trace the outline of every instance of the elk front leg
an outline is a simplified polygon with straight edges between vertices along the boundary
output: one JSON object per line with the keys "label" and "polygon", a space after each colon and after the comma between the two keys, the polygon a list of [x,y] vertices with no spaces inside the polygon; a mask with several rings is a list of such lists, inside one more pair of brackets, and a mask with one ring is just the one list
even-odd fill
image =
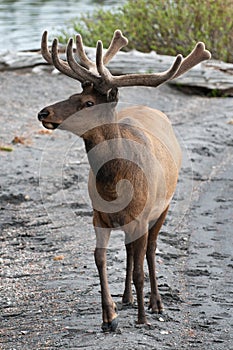
{"label": "elk front leg", "polygon": [[148,242],[147,250],[146,254],[149,272],[150,281],[151,287],[151,293],[149,307],[152,311],[152,313],[162,313],[163,309],[163,305],[161,299],[158,289],[156,274],[155,255],[157,244],[157,238],[161,227],[165,219],[168,210],[168,206],[167,208],[161,215],[155,224],[151,227],[149,231]]}
{"label": "elk front leg", "polygon": [[127,244],[126,245],[127,258],[126,273],[125,288],[122,300],[122,303],[126,305],[131,305],[133,304],[132,285],[133,266],[133,244],[131,243]]}
{"label": "elk front leg", "polygon": [[115,331],[117,327],[118,323],[117,317],[116,306],[112,299],[109,288],[107,274],[107,267],[106,256],[107,246],[110,234],[110,230],[105,229],[103,230],[96,230],[97,244],[94,255],[95,257],[95,261],[99,274],[101,289],[102,311],[102,318],[103,322],[102,325],[102,329],[104,332],[111,331]]}
{"label": "elk front leg", "polygon": [[147,321],[145,313],[144,302],[144,267],[143,269],[145,254],[146,254],[148,234],[144,234],[142,237],[133,242],[134,258],[133,279],[136,290],[138,307],[138,324],[147,324]]}

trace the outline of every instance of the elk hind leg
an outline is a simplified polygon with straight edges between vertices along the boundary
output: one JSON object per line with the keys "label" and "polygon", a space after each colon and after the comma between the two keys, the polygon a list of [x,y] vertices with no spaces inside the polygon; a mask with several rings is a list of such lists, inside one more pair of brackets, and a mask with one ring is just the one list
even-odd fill
{"label": "elk hind leg", "polygon": [[134,300],[133,297],[132,290],[132,286],[133,266],[133,243],[129,243],[127,244],[126,245],[126,249],[127,257],[126,262],[127,260],[126,267],[126,271],[125,288],[124,293],[122,299],[122,303],[127,306],[130,305],[132,305]]}

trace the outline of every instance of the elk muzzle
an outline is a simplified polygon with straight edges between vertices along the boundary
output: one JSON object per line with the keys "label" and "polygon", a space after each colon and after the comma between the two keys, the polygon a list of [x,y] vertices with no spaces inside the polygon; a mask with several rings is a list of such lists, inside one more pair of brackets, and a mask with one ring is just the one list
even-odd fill
{"label": "elk muzzle", "polygon": [[38,114],[38,120],[43,123],[42,124],[45,128],[50,129],[56,129],[61,123],[60,121],[54,122],[54,113],[47,108],[43,108]]}

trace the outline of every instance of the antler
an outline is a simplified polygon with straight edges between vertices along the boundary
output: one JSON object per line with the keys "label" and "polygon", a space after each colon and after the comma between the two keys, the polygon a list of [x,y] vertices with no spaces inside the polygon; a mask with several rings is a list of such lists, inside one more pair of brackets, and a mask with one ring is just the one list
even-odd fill
{"label": "antler", "polygon": [[128,74],[121,76],[112,76],[108,69],[104,66],[102,56],[102,45],[101,41],[97,43],[97,55],[96,53],[97,61],[97,69],[102,79],[101,86],[103,88],[105,83],[107,89],[114,87],[139,86],[145,86],[156,87],[167,81],[178,77],[186,72],[192,68],[196,65],[203,61],[211,58],[211,55],[209,51],[205,49],[204,43],[198,42],[192,52],[184,59],[183,59],[182,55],[178,55],[172,65],[167,71],[159,73],[151,74]]}
{"label": "antler", "polygon": [[81,63],[80,65],[74,57],[73,50],[73,39],[70,39],[68,43],[66,52],[67,56],[67,62],[60,59],[58,55],[58,43],[57,39],[54,39],[52,44],[51,55],[48,49],[47,42],[47,31],[45,31],[42,37],[41,50],[43,56],[47,62],[54,65],[58,70],[74,79],[78,80],[82,83],[86,81],[92,82],[97,90],[102,93],[106,93],[110,89],[114,87],[139,86],[145,86],[156,87],[167,81],[178,77],[199,63],[210,58],[211,56],[210,52],[205,49],[205,45],[201,42],[197,43],[194,49],[185,59],[179,54],[170,68],[165,72],[150,74],[130,74],[119,76],[113,76],[105,66],[117,53],[121,48],[127,45],[128,41],[122,34],[120,30],[116,30],[113,36],[111,43],[104,56],[103,55],[103,46],[101,41],[97,41],[96,58],[96,62],[91,61],[86,55],[80,34],[76,36],[76,51]]}

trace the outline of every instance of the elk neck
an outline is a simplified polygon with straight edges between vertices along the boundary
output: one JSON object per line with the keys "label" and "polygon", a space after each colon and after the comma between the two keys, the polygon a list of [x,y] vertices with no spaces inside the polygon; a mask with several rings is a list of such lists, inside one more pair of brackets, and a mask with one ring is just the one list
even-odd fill
{"label": "elk neck", "polygon": [[122,159],[120,159],[122,143],[122,136],[121,131],[117,122],[113,122],[107,124],[101,125],[85,133],[83,137],[88,158],[89,162],[92,172],[95,176],[96,180],[96,185],[99,192],[105,200],[112,200],[116,199],[117,195],[116,190],[116,185],[118,181],[122,178]]}

